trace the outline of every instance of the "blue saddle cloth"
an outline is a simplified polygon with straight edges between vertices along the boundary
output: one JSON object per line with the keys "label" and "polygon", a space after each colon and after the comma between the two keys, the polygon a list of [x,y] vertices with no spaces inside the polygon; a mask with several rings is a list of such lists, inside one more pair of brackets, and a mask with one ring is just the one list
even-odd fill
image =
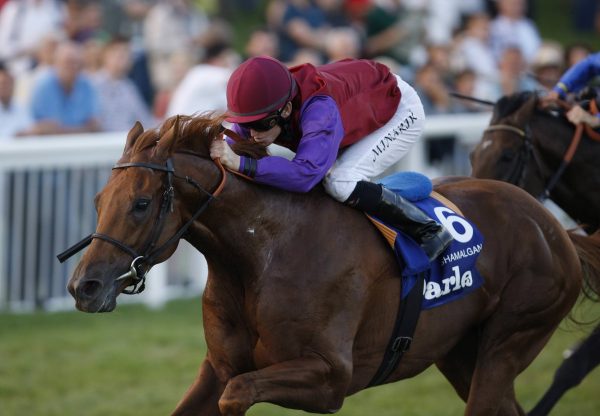
{"label": "blue saddle cloth", "polygon": [[446,227],[454,238],[451,244],[438,258],[431,262],[418,244],[399,229],[393,227],[378,219],[377,220],[398,233],[394,243],[394,250],[398,261],[402,269],[403,286],[402,295],[404,299],[416,282],[418,273],[426,273],[423,302],[422,309],[429,309],[460,298],[480,287],[485,282],[475,267],[476,260],[483,247],[483,237],[475,225],[434,198],[430,197],[432,189],[431,181],[424,175],[414,172],[400,172],[379,180],[384,186],[411,201],[428,215]]}

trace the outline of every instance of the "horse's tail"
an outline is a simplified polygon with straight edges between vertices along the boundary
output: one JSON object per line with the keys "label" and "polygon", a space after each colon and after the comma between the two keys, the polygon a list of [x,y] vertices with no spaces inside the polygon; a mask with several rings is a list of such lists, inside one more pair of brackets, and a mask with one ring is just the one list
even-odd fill
{"label": "horse's tail", "polygon": [[583,271],[584,284],[583,289],[585,295],[589,298],[596,301],[600,301],[600,230],[589,236],[582,235],[571,229],[568,233],[575,247],[581,263]]}

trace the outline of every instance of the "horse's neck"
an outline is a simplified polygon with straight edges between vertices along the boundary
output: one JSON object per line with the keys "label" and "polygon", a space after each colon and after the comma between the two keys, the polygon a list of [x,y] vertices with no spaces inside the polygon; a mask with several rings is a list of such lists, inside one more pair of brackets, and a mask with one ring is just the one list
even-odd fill
{"label": "horse's neck", "polygon": [[[279,214],[293,216],[292,211],[296,211],[291,205],[290,200],[295,198],[291,195],[271,190],[235,177],[229,173],[226,185],[222,193],[212,201],[207,209],[190,229],[187,240],[204,254],[208,262],[228,275],[244,281],[239,283],[250,285],[259,278],[271,259],[273,247],[277,247],[278,240],[288,232],[293,233],[295,225],[293,221],[286,223],[279,218]],[[197,197],[187,196],[188,212],[192,213],[198,206]]]}
{"label": "horse's neck", "polygon": [[[592,213],[600,211],[600,200],[593,191],[600,187],[600,171],[597,167],[597,162],[600,158],[600,145],[592,142],[587,137],[582,137],[578,148],[568,167],[561,176],[552,193],[553,200],[558,205],[570,216],[585,223],[598,225],[598,214]],[[540,153],[543,164],[543,174],[546,184],[558,169],[568,148],[572,141],[575,130],[569,126],[557,120],[551,124],[545,118],[538,121],[532,128],[540,132],[534,139],[536,147]]]}
{"label": "horse's neck", "polygon": [[533,133],[533,137],[534,145],[543,157],[545,163],[549,169],[555,170],[566,152],[573,136],[574,130],[570,125],[566,125],[561,119],[552,119],[545,117],[534,117],[532,121],[531,129]]}

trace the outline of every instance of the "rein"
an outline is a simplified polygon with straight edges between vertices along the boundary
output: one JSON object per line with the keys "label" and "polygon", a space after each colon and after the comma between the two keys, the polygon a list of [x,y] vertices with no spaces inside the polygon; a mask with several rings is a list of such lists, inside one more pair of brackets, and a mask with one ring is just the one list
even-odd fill
{"label": "rein", "polygon": [[[212,192],[207,191],[203,188],[193,179],[188,176],[180,176],[176,174],[171,157],[164,165],[142,162],[129,162],[114,165],[112,169],[145,168],[166,173],[165,188],[162,197],[160,210],[148,240],[140,254],[136,250],[120,241],[102,233],[92,233],[57,256],[58,260],[62,263],[89,245],[95,238],[108,242],[131,256],[133,260],[128,271],[115,279],[117,281],[133,279],[133,289],[124,289],[123,293],[130,295],[141,293],[145,288],[146,276],[151,267],[141,267],[153,263],[165,249],[178,241],[205,210],[213,199],[217,197],[224,189],[227,177],[225,169],[219,159],[214,160],[221,174],[221,179],[216,189]],[[160,246],[156,247],[157,243],[165,224],[168,213],[173,211],[174,194],[173,179],[179,179],[185,181],[209,197],[195,212],[190,218],[176,233]],[[224,132],[236,141],[241,139],[236,133],[225,128]],[[200,156],[194,152],[180,151],[179,153]]]}
{"label": "rein", "polygon": [[[588,136],[594,140],[600,141],[600,134],[584,123],[577,124],[569,145],[558,168],[549,179],[542,193],[542,194],[536,198],[542,202],[549,198],[552,191],[568,166],[572,160],[581,141],[584,130]],[[525,169],[533,151],[533,144],[528,124],[524,130],[514,126],[506,124],[496,124],[490,126],[484,130],[484,134],[488,132],[497,131],[508,131],[516,134],[523,138],[523,143],[515,169],[506,180],[511,183],[521,187],[525,174]],[[591,113],[597,113],[598,111],[595,101],[591,101]],[[568,103],[558,100],[559,105],[567,110],[571,107]],[[536,158],[536,162],[539,171],[539,162]]]}

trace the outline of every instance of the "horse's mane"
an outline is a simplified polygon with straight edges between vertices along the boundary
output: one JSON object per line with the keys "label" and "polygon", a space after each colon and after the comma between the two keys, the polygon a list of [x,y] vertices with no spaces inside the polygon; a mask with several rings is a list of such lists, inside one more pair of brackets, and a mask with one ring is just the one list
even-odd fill
{"label": "horse's mane", "polygon": [[493,116],[494,120],[498,120],[507,117],[512,114],[516,111],[527,101],[532,97],[535,93],[531,91],[523,91],[500,98],[497,102],[494,108],[494,112]]}
{"label": "horse's mane", "polygon": [[[220,137],[224,130],[223,123],[225,119],[225,115],[212,112],[208,112],[194,115],[181,115],[173,116],[167,119],[157,128],[146,130],[136,140],[131,150],[131,154],[136,154],[151,148],[155,148],[162,138],[177,124],[176,141],[173,150],[175,152],[191,152],[203,157],[210,158],[210,144],[216,138]],[[248,141],[234,142],[231,147],[238,154],[255,158],[261,158],[268,154],[265,148]]]}

